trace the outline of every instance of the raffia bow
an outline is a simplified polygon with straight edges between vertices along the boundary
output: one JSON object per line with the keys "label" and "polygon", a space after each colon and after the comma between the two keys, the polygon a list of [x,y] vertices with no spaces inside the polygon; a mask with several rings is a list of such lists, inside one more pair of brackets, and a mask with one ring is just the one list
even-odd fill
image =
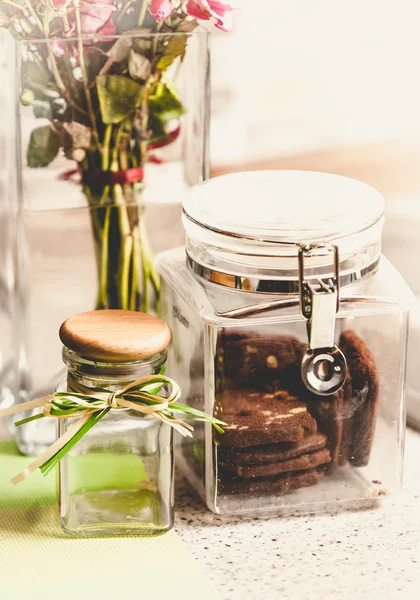
{"label": "raffia bow", "polygon": [[[42,418],[77,419],[74,424],[30,465],[21,473],[10,481],[15,485],[23,481],[39,467],[44,476],[64,457],[85,434],[111,410],[132,410],[147,416],[152,416],[171,426],[182,435],[192,437],[193,428],[186,420],[206,421],[211,423],[218,431],[223,432],[220,426],[225,424],[201,411],[178,403],[182,391],[175,381],[163,375],[151,375],[134,381],[120,390],[112,392],[99,388],[86,393],[77,393],[82,389],[73,382],[71,391],[61,392],[36,400],[16,405],[0,411],[0,418],[42,407],[41,413],[17,422],[17,426]],[[166,398],[155,393],[166,385],[170,390],[170,395]],[[172,412],[179,412],[188,415],[185,419],[177,419]]]}

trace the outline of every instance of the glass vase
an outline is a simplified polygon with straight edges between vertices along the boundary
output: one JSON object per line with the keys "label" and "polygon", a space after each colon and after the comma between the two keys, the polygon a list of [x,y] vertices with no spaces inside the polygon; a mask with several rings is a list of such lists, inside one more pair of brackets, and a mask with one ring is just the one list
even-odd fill
{"label": "glass vase", "polygon": [[[14,365],[15,402],[25,401],[52,393],[63,375],[56,331],[63,320],[72,314],[93,309],[114,308],[156,312],[160,299],[160,280],[153,267],[153,253],[178,245],[183,237],[180,221],[182,191],[208,177],[209,67],[208,34],[200,29],[188,33],[127,35],[87,38],[10,42],[15,61],[8,62],[10,76],[18,77],[14,87],[17,97],[8,100],[8,118],[3,119],[1,136],[9,143],[8,156],[16,156],[17,163],[8,171],[16,174],[16,181],[8,180],[9,224],[7,246],[13,265],[14,280],[11,309],[7,314],[10,330],[10,341],[3,350],[3,361]],[[54,439],[54,432],[50,423],[35,422],[18,431],[18,446],[24,454],[37,454]],[[7,384],[3,368],[1,384],[4,389]],[[6,278],[7,266],[2,263],[2,278]],[[2,91],[13,97],[9,88]]]}
{"label": "glass vase", "polygon": [[[1,330],[0,343],[0,408],[5,408],[13,404],[17,394],[17,367],[19,360],[18,344],[16,338],[18,334],[19,324],[17,317],[18,305],[16,293],[16,233],[17,235],[15,194],[16,186],[16,173],[14,147],[17,129],[17,122],[13,117],[15,109],[15,99],[12,92],[15,84],[15,75],[10,66],[15,64],[15,46],[9,42],[8,32],[0,28],[0,78],[2,85],[0,92],[0,110],[2,115],[9,115],[11,118],[3,118],[0,127],[0,326]],[[4,424],[0,426],[0,437],[7,435]],[[12,423],[8,423],[11,429]]]}

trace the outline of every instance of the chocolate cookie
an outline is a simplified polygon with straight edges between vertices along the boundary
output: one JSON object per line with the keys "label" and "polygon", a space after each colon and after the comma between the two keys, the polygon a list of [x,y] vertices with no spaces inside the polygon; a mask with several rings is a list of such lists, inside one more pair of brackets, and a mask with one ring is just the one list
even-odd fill
{"label": "chocolate cookie", "polygon": [[309,470],[309,471],[271,477],[247,479],[245,478],[237,478],[220,482],[221,493],[238,494],[279,494],[291,492],[298,489],[315,485],[322,479],[324,472],[315,470]]}
{"label": "chocolate cookie", "polygon": [[248,478],[272,476],[284,473],[303,471],[315,468],[329,463],[331,459],[329,450],[324,449],[297,457],[275,463],[269,463],[257,465],[244,466],[238,465],[235,472],[242,477]]}
{"label": "chocolate cookie", "polygon": [[340,340],[340,346],[347,359],[352,381],[352,394],[349,406],[351,422],[351,436],[349,460],[354,466],[366,466],[369,461],[376,423],[377,412],[379,397],[379,384],[376,363],[366,343],[352,330],[348,330],[342,333]]}
{"label": "chocolate cookie", "polygon": [[331,455],[330,471],[334,469],[339,463],[341,445],[342,443],[343,425],[344,389],[343,389],[328,397],[322,397],[311,394],[311,398],[308,402],[308,408],[315,419],[318,425],[319,430],[327,436],[327,446]]}
{"label": "chocolate cookie", "polygon": [[339,454],[339,466],[344,466],[348,463],[351,449],[352,429],[353,404],[352,401],[353,385],[349,370],[348,372],[344,389],[342,422],[343,420],[342,437]]}
{"label": "chocolate cookie", "polygon": [[327,439],[325,435],[320,433],[314,433],[297,442],[286,442],[261,446],[252,447],[244,449],[228,448],[220,449],[219,454],[220,461],[226,466],[239,465],[244,466],[257,465],[289,460],[308,453],[324,449],[327,443]]}
{"label": "chocolate cookie", "polygon": [[299,375],[301,361],[305,351],[305,345],[301,343],[294,337],[285,335],[276,335],[267,336],[252,332],[247,334],[236,332],[225,332],[219,337],[217,358],[219,371],[223,369],[223,377],[234,384],[240,380],[242,387],[253,387],[259,389],[265,389],[269,386],[276,384],[286,387],[289,380]]}
{"label": "chocolate cookie", "polygon": [[281,442],[295,442],[302,439],[309,433],[314,433],[317,429],[317,424],[308,412],[306,403],[280,389],[276,394],[245,390],[227,390],[216,400],[215,411],[215,416],[228,423],[224,428],[224,434],[219,434],[217,439],[220,445],[244,448],[266,444]]}
{"label": "chocolate cookie", "polygon": [[302,380],[299,379],[294,382],[293,393],[300,398],[306,403],[308,410],[317,423],[318,430],[327,437],[327,447],[331,455],[331,461],[328,468],[329,472],[333,471],[339,464],[343,433],[343,418],[345,389],[343,388],[337,392],[329,396],[323,396],[317,395],[309,391],[305,386]]}

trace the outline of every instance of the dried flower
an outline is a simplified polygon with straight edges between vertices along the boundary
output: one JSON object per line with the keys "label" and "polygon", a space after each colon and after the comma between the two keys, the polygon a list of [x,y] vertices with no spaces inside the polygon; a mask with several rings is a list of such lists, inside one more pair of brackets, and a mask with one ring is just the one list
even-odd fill
{"label": "dried flower", "polygon": [[232,22],[231,13],[234,9],[229,5],[217,0],[187,0],[186,9],[189,15],[200,20],[206,20],[215,19],[215,26],[224,31],[230,31],[232,27]]}
{"label": "dried flower", "polygon": [[150,6],[150,11],[153,17],[158,21],[162,21],[172,13],[173,7],[171,0],[152,0]]}
{"label": "dried flower", "polygon": [[[80,0],[80,9],[81,35],[91,35],[95,34],[104,35],[112,35],[116,33],[116,28],[111,16],[116,10],[112,0]],[[78,34],[77,28],[75,11],[71,11],[68,17],[71,27],[67,35],[73,36]],[[62,0],[54,0],[55,4],[63,3]]]}
{"label": "dried flower", "polygon": [[[22,72],[21,104],[31,107],[34,118],[47,120],[31,132],[26,154],[28,168],[45,168],[60,156],[76,162],[81,182],[91,208],[92,224],[99,279],[97,308],[126,308],[148,312],[152,306],[151,301],[159,299],[160,285],[141,220],[141,209],[131,205],[144,189],[144,168],[149,161],[158,164],[162,159],[153,151],[174,143],[183,130],[182,119],[186,109],[176,90],[176,77],[191,43],[190,35],[198,27],[197,19],[211,20],[221,29],[229,29],[230,6],[221,1],[211,0],[6,0],[0,2],[0,26],[5,25],[17,39],[29,42]],[[117,231],[124,231],[118,251],[114,257],[115,244],[111,240]],[[107,211],[104,204],[117,198],[122,210]],[[73,169],[62,177],[69,180],[75,173]]]}

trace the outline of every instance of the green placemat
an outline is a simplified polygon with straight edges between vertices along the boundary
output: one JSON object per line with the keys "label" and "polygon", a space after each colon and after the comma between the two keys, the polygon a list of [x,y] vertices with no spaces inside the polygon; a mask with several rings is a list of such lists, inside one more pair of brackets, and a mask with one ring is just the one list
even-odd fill
{"label": "green placemat", "polygon": [[40,473],[36,473],[18,486],[12,486],[9,481],[11,477],[25,468],[31,460],[18,454],[14,442],[0,442],[0,600],[49,600],[57,597],[61,600],[81,600],[99,598],[105,600],[126,597],[159,600],[164,598],[180,600],[216,600],[220,598],[174,531],[158,537],[144,538],[139,537],[78,539],[66,537],[59,526],[55,492],[56,483],[54,475],[44,478]]}

